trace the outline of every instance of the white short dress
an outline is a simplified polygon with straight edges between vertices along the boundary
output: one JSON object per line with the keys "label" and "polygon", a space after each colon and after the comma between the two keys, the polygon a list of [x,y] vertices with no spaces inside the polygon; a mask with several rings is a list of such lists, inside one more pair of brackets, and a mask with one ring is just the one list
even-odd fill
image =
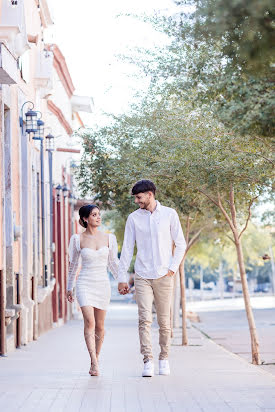
{"label": "white short dress", "polygon": [[111,288],[107,270],[108,268],[116,280],[118,273],[118,266],[119,264],[117,243],[115,235],[109,233],[109,246],[105,246],[97,250],[89,248],[80,248],[80,234],[73,234],[70,240],[69,249],[69,266],[67,286],[67,290],[69,291],[73,290],[76,274],[79,264],[79,259],[81,256],[81,269],[76,282],[76,297],[80,306],[92,306],[99,309],[106,310],[109,304],[111,295]]}

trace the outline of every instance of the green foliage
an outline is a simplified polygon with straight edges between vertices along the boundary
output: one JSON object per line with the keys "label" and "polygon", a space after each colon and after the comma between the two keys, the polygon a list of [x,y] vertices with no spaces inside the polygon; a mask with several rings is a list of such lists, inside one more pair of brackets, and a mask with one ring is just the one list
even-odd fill
{"label": "green foliage", "polygon": [[[217,269],[221,260],[227,265],[227,267],[232,270],[235,269],[237,264],[237,258],[234,252],[235,248],[233,243],[230,239],[230,233],[223,227],[223,238],[217,236],[214,230],[212,233],[212,239],[209,234],[207,234],[201,238],[200,242],[196,244],[190,253],[190,257],[194,262],[205,268]],[[243,248],[244,258],[248,268],[256,266],[262,267],[264,264],[262,257],[265,254],[269,254],[269,247],[272,241],[271,236],[267,229],[255,226],[254,224],[250,223],[243,236]]]}
{"label": "green foliage", "polygon": [[195,21],[194,30],[197,41],[204,40],[208,42],[222,39],[222,49],[223,55],[230,59],[235,66],[240,67],[248,71],[257,71],[257,75],[270,69],[272,63],[275,63],[274,58],[275,30],[274,22],[275,14],[275,8],[273,0],[252,0],[248,1],[244,0],[234,0],[229,2],[225,0],[201,0],[185,1],[176,2],[180,5],[187,4],[195,6],[191,18]]}
{"label": "green foliage", "polygon": [[[93,193],[97,199],[107,208],[115,206],[122,214],[127,215],[133,208],[133,202],[130,195],[130,189],[135,181],[142,178],[149,178],[156,182],[158,189],[158,196],[160,200],[176,208],[182,217],[196,212],[200,215],[209,213],[209,202],[201,195],[201,191],[206,191],[208,195],[216,197],[219,191],[226,200],[228,197],[231,183],[235,188],[237,203],[241,216],[252,198],[261,194],[271,185],[273,162],[270,158],[269,146],[262,140],[247,136],[245,141],[239,136],[230,132],[214,119],[211,113],[193,109],[191,105],[184,103],[172,96],[168,101],[167,96],[164,100],[150,99],[150,107],[147,99],[133,109],[131,114],[116,118],[112,125],[96,130],[87,130],[82,137],[85,151],[79,174],[79,183],[84,195]],[[215,219],[220,219],[216,211]]]}
{"label": "green foliage", "polygon": [[119,252],[121,252],[121,250],[123,242],[124,235],[124,231],[126,220],[117,210],[108,210],[110,211],[105,211],[102,216],[103,217],[102,219],[103,223],[110,231],[115,232],[118,244]]}
{"label": "green foliage", "polygon": [[[275,71],[274,52],[274,6],[272,0],[256,1],[235,0],[231,2],[223,0],[194,0],[192,1],[179,1],[179,12],[171,17],[155,16],[151,18],[141,17],[168,36],[170,42],[161,47],[150,50],[145,48],[133,50],[131,55],[125,58],[139,67],[146,75],[150,75],[155,89],[160,93],[163,88],[168,89],[170,93],[175,93],[185,102],[189,100],[196,107],[206,105],[220,121],[234,132],[238,133],[245,137],[249,134],[254,136],[274,137],[275,131],[274,111],[275,107],[274,90]],[[182,4],[191,6],[182,11]]]}
{"label": "green foliage", "polygon": [[[270,86],[263,72],[258,76],[252,70],[237,66],[229,56],[225,57],[224,40],[209,36],[201,37],[199,42],[194,41],[198,28],[191,12],[190,19],[180,19],[180,23],[174,18],[154,18],[155,27],[167,33],[171,39],[169,45],[152,52],[139,50],[137,55],[143,59],[133,58],[153,78],[148,91],[141,101],[132,106],[130,113],[113,118],[113,122],[105,127],[87,130],[82,134],[84,153],[78,176],[80,187],[84,195],[92,196],[107,209],[116,209],[117,219],[115,230],[121,242],[123,221],[135,208],[130,192],[132,186],[138,179],[147,178],[153,180],[158,188],[157,197],[163,204],[176,208],[184,225],[191,219],[191,237],[204,227],[212,242],[222,238],[221,245],[211,246],[212,261],[207,264],[212,267],[224,244],[224,239],[228,231],[224,223],[224,217],[216,206],[219,198],[226,211],[230,214],[229,201],[230,189],[234,186],[235,200],[239,230],[245,225],[253,199],[271,193],[271,188],[274,164],[271,144],[262,136],[271,136],[275,121],[271,116],[273,104]],[[246,255],[250,255],[254,244],[248,242]]]}

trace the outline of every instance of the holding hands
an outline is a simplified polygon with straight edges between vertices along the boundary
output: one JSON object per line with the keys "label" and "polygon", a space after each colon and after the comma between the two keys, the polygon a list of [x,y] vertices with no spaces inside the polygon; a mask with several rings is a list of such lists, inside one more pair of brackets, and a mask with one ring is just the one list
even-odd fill
{"label": "holding hands", "polygon": [[129,293],[129,288],[128,283],[120,283],[122,282],[118,283],[118,290],[121,295],[125,295],[125,294]]}
{"label": "holding hands", "polygon": [[[120,282],[118,284],[118,290],[121,295],[129,294],[130,290],[128,283]],[[172,277],[176,273],[169,269],[166,275],[164,276]]]}

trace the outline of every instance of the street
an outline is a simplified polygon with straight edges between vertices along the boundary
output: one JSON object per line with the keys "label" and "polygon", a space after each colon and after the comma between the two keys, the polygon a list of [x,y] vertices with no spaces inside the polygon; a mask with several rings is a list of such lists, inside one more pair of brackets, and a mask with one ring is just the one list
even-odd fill
{"label": "street", "polygon": [[[88,376],[89,358],[84,343],[81,319],[74,320],[41,336],[39,340],[11,353],[8,357],[0,358],[0,380],[1,384],[0,403],[0,410],[4,412],[37,410],[42,411],[122,411],[164,411],[256,411],[275,410],[275,377],[218,346],[195,328],[188,328],[189,346],[185,347],[180,346],[181,330],[176,330],[171,349],[170,363],[172,372],[170,377],[156,375],[152,378],[141,378],[142,361],[139,351],[137,324],[137,305],[120,302],[111,304],[106,323],[106,336],[100,363],[101,377],[92,377]],[[157,369],[158,335],[155,321],[154,321],[153,333],[156,373]]]}

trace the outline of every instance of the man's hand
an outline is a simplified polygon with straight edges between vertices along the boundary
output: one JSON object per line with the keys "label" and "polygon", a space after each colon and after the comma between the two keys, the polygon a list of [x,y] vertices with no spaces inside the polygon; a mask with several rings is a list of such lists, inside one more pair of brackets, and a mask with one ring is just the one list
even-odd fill
{"label": "man's hand", "polygon": [[118,285],[118,290],[121,295],[124,295],[128,293],[129,292],[129,288],[128,283],[124,283],[120,282]]}
{"label": "man's hand", "polygon": [[74,302],[73,293],[72,291],[67,291],[66,295],[67,299],[70,303]]}
{"label": "man's hand", "polygon": [[173,270],[168,270],[168,273],[165,275],[171,277],[173,276],[175,272],[171,271]]}

